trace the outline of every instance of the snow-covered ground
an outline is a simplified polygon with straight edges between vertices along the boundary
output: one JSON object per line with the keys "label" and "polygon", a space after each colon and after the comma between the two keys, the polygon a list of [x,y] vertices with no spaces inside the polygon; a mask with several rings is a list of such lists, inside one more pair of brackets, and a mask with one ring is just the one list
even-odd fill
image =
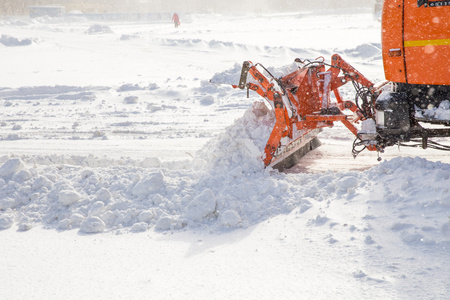
{"label": "snow-covered ground", "polygon": [[[303,13],[265,15],[191,15],[176,29],[171,23],[93,22],[80,18],[38,20],[6,18],[0,20],[0,61],[2,77],[0,85],[0,268],[0,299],[407,299],[448,299],[450,287],[450,159],[447,153],[434,150],[391,148],[382,155],[383,162],[377,163],[377,153],[363,152],[354,160],[351,154],[353,136],[340,124],[320,134],[322,146],[307,155],[298,166],[284,173],[264,169],[259,158],[271,128],[271,116],[258,114],[259,97],[220,83],[238,83],[242,61],[249,60],[277,69],[291,64],[295,58],[329,57],[337,52],[374,82],[383,81],[380,41],[380,23],[370,14],[318,15]],[[349,85],[341,92],[350,100],[355,96]]]}

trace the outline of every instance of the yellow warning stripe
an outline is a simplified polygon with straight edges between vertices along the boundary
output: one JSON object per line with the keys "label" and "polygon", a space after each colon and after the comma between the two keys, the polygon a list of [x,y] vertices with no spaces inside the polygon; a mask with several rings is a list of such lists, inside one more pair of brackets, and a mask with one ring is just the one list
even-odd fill
{"label": "yellow warning stripe", "polygon": [[404,44],[405,47],[415,47],[426,46],[430,45],[437,46],[446,45],[450,45],[450,39],[438,39],[436,40],[423,40],[409,41],[405,41]]}

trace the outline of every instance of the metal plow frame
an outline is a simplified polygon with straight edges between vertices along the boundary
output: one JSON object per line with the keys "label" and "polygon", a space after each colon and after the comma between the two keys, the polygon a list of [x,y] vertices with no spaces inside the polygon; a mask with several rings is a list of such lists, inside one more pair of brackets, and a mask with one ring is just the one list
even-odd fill
{"label": "metal plow frame", "polygon": [[[343,123],[357,137],[358,131],[354,124],[369,118],[373,119],[371,111],[375,97],[371,97],[370,103],[363,103],[370,108],[361,110],[354,102],[342,100],[338,88],[350,81],[364,87],[370,95],[375,95],[374,84],[346,62],[339,55],[333,54],[331,64],[326,64],[323,58],[319,58],[313,61],[303,61],[299,59],[294,60],[299,64],[298,70],[277,79],[265,68],[260,64],[254,64],[250,61],[244,61],[242,69],[239,84],[232,87],[255,91],[269,103],[275,114],[275,124],[265,147],[262,159],[266,167],[271,167],[281,171],[295,166],[306,153],[320,146],[320,142],[317,137],[323,128],[333,126],[338,121]],[[375,145],[365,145],[370,150],[377,150]],[[335,96],[336,102],[331,104],[331,93]],[[349,110],[352,114],[344,114],[343,110]]]}

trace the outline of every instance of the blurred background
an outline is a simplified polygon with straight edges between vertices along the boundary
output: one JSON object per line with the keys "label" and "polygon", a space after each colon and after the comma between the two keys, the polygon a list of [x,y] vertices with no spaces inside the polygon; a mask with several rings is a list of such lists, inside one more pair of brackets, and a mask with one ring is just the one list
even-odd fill
{"label": "blurred background", "polygon": [[0,0],[0,15],[6,16],[17,15],[30,15],[30,7],[41,6],[50,6],[59,7],[65,13],[101,14],[114,13],[149,13],[162,12],[171,13],[175,12],[188,13],[194,12],[203,13],[253,12],[256,13],[314,11],[321,10],[334,11],[338,12],[349,8],[370,10],[374,9],[376,0],[323,0],[319,1],[303,0],[263,0],[253,1],[231,0],[224,1],[222,0]]}

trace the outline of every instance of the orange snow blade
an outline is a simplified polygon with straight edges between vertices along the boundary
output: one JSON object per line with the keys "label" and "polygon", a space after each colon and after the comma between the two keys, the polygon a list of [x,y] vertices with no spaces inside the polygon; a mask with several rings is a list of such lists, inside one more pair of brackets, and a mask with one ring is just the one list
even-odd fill
{"label": "orange snow blade", "polygon": [[282,152],[273,157],[271,162],[267,166],[279,171],[283,171],[291,168],[298,164],[304,156],[321,145],[321,143],[317,136],[320,132],[320,129],[315,129],[288,144]]}

